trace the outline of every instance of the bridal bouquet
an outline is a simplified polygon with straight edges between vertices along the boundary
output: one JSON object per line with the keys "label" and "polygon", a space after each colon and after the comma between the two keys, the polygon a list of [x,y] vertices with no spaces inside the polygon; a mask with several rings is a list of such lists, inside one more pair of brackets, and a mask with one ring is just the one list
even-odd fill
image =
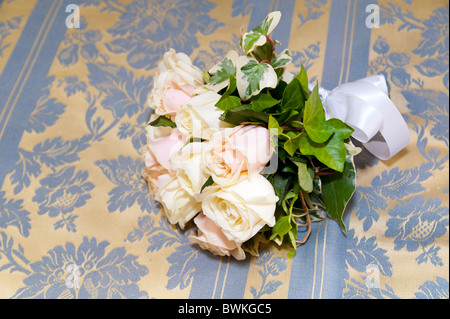
{"label": "bridal bouquet", "polygon": [[192,221],[194,229],[190,236],[191,242],[218,255],[232,256],[239,260],[245,258],[246,252],[257,256],[260,243],[274,242],[279,245],[285,244],[292,247],[288,255],[292,257],[298,246],[306,242],[311,232],[311,223],[328,217],[337,221],[344,232],[343,212],[355,189],[355,171],[352,158],[359,150],[349,141],[354,129],[339,118],[328,118],[323,107],[318,85],[310,85],[303,66],[295,76],[287,71],[286,67],[292,60],[288,49],[276,54],[276,46],[281,44],[270,36],[282,17],[280,12],[271,12],[257,28],[242,35],[240,45],[242,53],[230,52],[210,70],[201,70],[193,64],[187,55],[170,50],[164,54],[148,103],[154,110],[146,129],[147,143],[144,149],[145,168],[142,173],[148,184],[151,195],[160,203],[168,220],[183,229]]}

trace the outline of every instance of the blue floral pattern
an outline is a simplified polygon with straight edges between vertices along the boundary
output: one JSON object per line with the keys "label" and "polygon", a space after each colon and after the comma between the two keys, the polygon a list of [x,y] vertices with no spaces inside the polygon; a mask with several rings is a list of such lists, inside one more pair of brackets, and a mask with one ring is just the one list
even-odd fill
{"label": "blue floral pattern", "polygon": [[[210,68],[230,50],[237,50],[241,30],[234,24],[248,21],[278,7],[293,19],[285,34],[296,46],[291,52],[293,69],[321,70],[321,64],[327,50],[327,11],[336,2],[325,0],[287,1],[253,0],[169,0],[86,0],[78,3],[81,10],[80,29],[65,30],[52,27],[61,34],[54,52],[39,42],[46,51],[36,56],[36,68],[29,72],[38,76],[32,90],[22,92],[32,107],[30,112],[20,113],[24,105],[16,105],[21,120],[13,125],[22,139],[2,158],[0,194],[0,282],[13,285],[0,290],[0,298],[157,298],[162,288],[170,296],[197,296],[199,288],[207,298],[225,295],[255,298],[283,298],[296,295],[287,288],[295,283],[298,291],[310,289],[307,283],[296,283],[295,272],[315,277],[312,268],[296,269],[291,265],[311,251],[316,273],[339,262],[343,268],[338,277],[322,285],[343,298],[448,298],[448,247],[442,244],[449,231],[448,183],[439,180],[448,178],[449,114],[448,2],[435,1],[426,8],[415,0],[379,1],[381,27],[371,30],[367,75],[383,73],[390,84],[390,93],[407,121],[412,135],[411,145],[397,160],[382,162],[364,150],[355,160],[361,181],[348,208],[348,232],[331,255],[330,232],[300,247],[294,259],[287,258],[283,249],[264,249],[240,264],[207,253],[188,241],[193,228],[181,231],[168,223],[159,206],[149,195],[148,187],[141,177],[142,162],[141,149],[146,143],[144,127],[150,116],[147,100],[161,55],[170,48],[188,54],[199,68]],[[47,12],[41,12],[42,21],[29,13],[22,15],[5,13],[16,1],[0,1],[0,67],[8,64],[11,47],[26,28],[45,28],[46,14],[60,0],[36,1]],[[404,262],[420,272],[413,281],[398,272]],[[317,29],[317,36],[293,42],[302,31],[309,32]],[[377,286],[367,285],[371,270],[376,269]],[[397,37],[408,39],[408,49],[398,46]],[[49,71],[40,69],[43,60],[51,61]],[[0,99],[11,94],[0,87]],[[407,293],[397,282],[408,284]],[[315,73],[310,80],[315,81],[320,75]],[[0,125],[6,117],[0,112]]]}
{"label": "blue floral pattern", "polygon": [[63,44],[68,45],[60,51],[57,57],[60,63],[65,67],[67,67],[78,62],[80,55],[86,62],[94,62],[99,56],[99,52],[97,45],[102,39],[102,35],[100,31],[87,29],[87,24],[85,18],[80,16],[80,28],[70,34],[65,38]]}
{"label": "blue floral pattern", "polygon": [[392,217],[387,223],[387,227],[386,236],[394,238],[395,249],[398,250],[404,247],[409,251],[415,251],[420,247],[424,247],[428,246],[434,242],[436,238],[442,236],[446,233],[448,224],[448,207],[441,207],[441,202],[439,198],[430,199],[425,202],[422,196],[416,196],[402,204],[396,206],[388,213]]}
{"label": "blue floral pattern", "polygon": [[172,47],[177,50],[182,50],[187,54],[191,54],[194,48],[198,47],[197,34],[209,35],[219,27],[224,25],[207,15],[216,5],[208,0],[195,1],[191,0],[171,0],[169,1],[135,1],[127,5],[121,5],[116,2],[116,6],[108,6],[107,9],[121,12],[120,19],[108,32],[117,39],[106,44],[108,49],[113,53],[120,54],[125,54],[129,65],[135,68],[151,69],[159,61],[162,54]]}
{"label": "blue floral pattern", "polygon": [[300,19],[300,23],[297,28],[299,28],[309,21],[316,20],[320,18],[320,17],[326,12],[322,11],[323,7],[329,2],[326,0],[306,0],[304,4],[307,10],[307,14],[306,15],[300,14],[298,14],[298,18]]}
{"label": "blue floral pattern", "polygon": [[0,58],[4,57],[3,56],[3,51],[12,45],[10,44],[12,43],[6,42],[7,37],[13,32],[13,31],[18,29],[22,19],[21,17],[14,17],[4,22],[0,21]]}
{"label": "blue floral pattern", "polygon": [[263,250],[260,255],[255,264],[259,268],[258,272],[262,280],[261,285],[258,289],[252,286],[250,289],[251,294],[255,299],[259,299],[264,295],[269,295],[275,292],[279,286],[284,283],[281,281],[270,279],[272,277],[277,277],[281,273],[287,269],[286,258],[279,257],[275,257],[273,252],[272,254],[269,250]]}
{"label": "blue floral pattern", "polygon": [[449,282],[444,278],[440,277],[436,277],[436,281],[428,281],[419,287],[419,291],[415,293],[416,298],[421,299],[449,299],[449,288],[448,290]]}
{"label": "blue floral pattern", "polygon": [[[394,251],[405,250],[417,265],[429,265],[439,271],[445,264],[444,256],[448,256],[448,252],[435,243],[448,233],[449,216],[448,200],[443,202],[440,198],[423,195],[428,191],[425,183],[444,170],[448,162],[448,152],[442,152],[431,139],[441,142],[448,148],[448,6],[433,10],[429,17],[419,20],[412,10],[406,10],[404,6],[389,2],[381,5],[381,25],[396,25],[399,33],[404,34],[411,30],[419,31],[420,39],[411,53],[392,50],[393,42],[381,35],[375,38],[372,47],[374,58],[369,64],[368,74],[384,74],[389,81],[391,91],[401,94],[405,99],[409,112],[406,118],[412,131],[418,136],[415,142],[416,149],[424,160],[414,167],[403,169],[395,167],[386,170],[372,180],[370,187],[359,187],[355,194],[354,213],[362,223],[363,231],[370,231],[381,222],[385,223],[385,240],[391,239]],[[376,289],[369,289],[364,281],[368,263],[355,244],[348,251],[347,261],[353,270],[357,270],[361,275],[361,279],[353,278],[347,281],[344,296],[348,298],[400,298],[392,287],[387,284]],[[448,280],[438,277],[417,287],[414,298],[448,298]],[[382,254],[375,262],[381,278],[393,277],[392,264],[387,256],[388,251],[378,249]],[[443,88],[437,89],[435,78],[441,78]],[[432,80],[435,85],[430,87],[427,80]],[[375,255],[371,253],[368,262],[372,260]],[[443,193],[449,192],[445,189],[439,189]],[[388,215],[382,216],[383,211]]]}
{"label": "blue floral pattern", "polygon": [[140,298],[148,297],[147,293],[140,290],[136,283],[140,278],[148,273],[148,269],[144,266],[137,262],[137,257],[126,253],[125,248],[114,248],[107,253],[106,249],[109,243],[105,241],[99,243],[95,238],[89,239],[86,236],[78,247],[69,242],[62,246],[58,246],[51,250],[39,261],[33,262],[29,266],[32,271],[31,275],[24,279],[25,286],[17,291],[13,298],[47,298],[54,299],[58,298],[73,299]]}
{"label": "blue floral pattern", "polygon": [[99,161],[95,163],[116,187],[109,192],[110,198],[108,201],[108,210],[111,212],[118,210],[122,212],[127,208],[133,206],[137,201],[142,211],[150,212],[151,210],[150,202],[148,194],[148,189],[145,183],[143,183],[140,174],[143,167],[143,164],[141,160],[134,160],[129,157],[119,156],[118,160],[107,160]]}
{"label": "blue floral pattern", "polygon": [[62,218],[55,224],[55,229],[64,227],[69,231],[77,231],[74,222],[76,215],[70,214],[75,209],[84,205],[91,196],[89,192],[94,188],[94,184],[88,181],[88,173],[85,171],[79,171],[75,173],[75,167],[66,167],[55,173],[47,176],[40,181],[41,187],[36,190],[36,194],[32,199],[39,204],[39,214],[47,214],[51,217],[58,217]]}

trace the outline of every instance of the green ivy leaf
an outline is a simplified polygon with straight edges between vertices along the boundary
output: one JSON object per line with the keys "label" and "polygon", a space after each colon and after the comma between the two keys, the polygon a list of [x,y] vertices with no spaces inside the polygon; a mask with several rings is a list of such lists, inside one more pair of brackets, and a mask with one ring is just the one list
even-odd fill
{"label": "green ivy leaf", "polygon": [[304,155],[311,155],[315,156],[318,160],[330,168],[340,172],[343,170],[346,156],[346,150],[344,142],[339,134],[333,134],[329,140],[323,143],[317,143],[312,140],[307,134],[303,134],[300,138],[299,145],[300,152]]}
{"label": "green ivy leaf", "polygon": [[215,106],[225,111],[227,110],[241,105],[241,102],[239,97],[230,95],[235,92],[236,88],[236,80],[234,76],[230,76],[229,79],[229,83],[227,89],[216,104]]}
{"label": "green ivy leaf", "polygon": [[318,143],[312,140],[308,134],[303,135],[299,143],[300,152],[304,155],[314,155],[317,159],[330,168],[340,172],[344,169],[344,165],[346,158],[346,154],[347,150],[344,142],[350,137],[354,130],[349,126],[340,120],[333,118],[326,122],[332,127],[334,132],[326,142],[322,143]]}
{"label": "green ivy leaf", "polygon": [[301,88],[306,100],[308,100],[310,95],[309,90],[309,82],[308,78],[307,73],[304,67],[301,64],[301,69],[299,73],[296,77],[300,84]]}
{"label": "green ivy leaf", "polygon": [[292,181],[292,175],[290,174],[284,174],[280,172],[276,172],[270,180],[274,188],[276,194],[279,198],[279,202],[277,203],[281,203],[284,200],[289,189],[289,186]]}
{"label": "green ivy leaf", "polygon": [[348,138],[353,134],[354,130],[353,128],[352,128],[342,121],[336,118],[332,118],[327,121],[329,124],[333,126],[335,134],[339,136],[342,140],[346,140]]}
{"label": "green ivy leaf", "polygon": [[269,115],[268,126],[269,131],[274,132],[274,134],[276,130],[276,135],[279,135],[283,133],[283,129],[280,126],[277,120],[271,115]]}
{"label": "green ivy leaf", "polygon": [[306,72],[302,65],[301,72],[297,76],[293,78],[289,84],[286,87],[283,93],[281,104],[283,111],[291,110],[295,110],[301,113],[305,105],[305,101],[307,101],[309,97],[308,88],[308,78]]}
{"label": "green ivy leaf", "polygon": [[305,163],[299,162],[293,162],[297,165],[298,169],[298,179],[300,187],[305,191],[309,193],[313,191],[314,172],[312,168],[308,167],[309,166]]}
{"label": "green ivy leaf", "polygon": [[249,122],[257,124],[262,124],[266,126],[269,120],[269,115],[265,113],[259,112],[255,112],[248,103],[244,105],[238,106],[227,110],[221,115],[220,120],[221,120],[234,125],[239,125],[245,122]]}
{"label": "green ivy leaf", "polygon": [[215,106],[223,110],[227,110],[241,105],[241,102],[239,97],[233,96],[222,96],[220,100],[217,102]]}
{"label": "green ivy leaf", "polygon": [[271,240],[272,240],[277,237],[281,239],[290,231],[292,227],[290,219],[290,218],[291,217],[286,215],[278,219],[276,223],[272,229],[272,233]]}
{"label": "green ivy leaf", "polygon": [[291,137],[284,143],[284,148],[288,153],[291,156],[293,156],[299,147],[299,144],[302,137],[303,134],[304,136],[304,134],[303,132]]}
{"label": "green ivy leaf", "polygon": [[300,118],[300,114],[297,110],[293,109],[290,110],[287,110],[280,114],[279,115],[278,119],[280,123],[284,123],[292,119],[299,121],[303,118]]}
{"label": "green ivy leaf", "polygon": [[176,123],[174,122],[170,119],[165,116],[159,116],[158,118],[147,124],[156,127],[162,126],[166,126],[174,128],[176,128]]}
{"label": "green ivy leaf", "polygon": [[309,98],[305,104],[305,108],[303,117],[303,121],[304,127],[309,136],[311,140],[317,143],[323,143],[329,139],[334,132],[334,127],[327,120],[326,122],[325,114],[321,100],[319,96],[318,89],[318,85],[316,85],[313,90]]}
{"label": "green ivy leaf", "polygon": [[339,224],[342,230],[346,233],[346,227],[343,221],[343,215],[347,204],[354,192],[356,188],[355,182],[356,178],[356,172],[351,158],[348,158],[345,162],[343,172],[321,177],[322,185],[322,195],[321,197],[326,207],[326,210],[329,217],[336,220]]}
{"label": "green ivy leaf", "polygon": [[279,104],[279,100],[276,99],[267,94],[260,94],[255,96],[251,99],[251,101],[252,109],[257,112],[261,112],[278,104]]}

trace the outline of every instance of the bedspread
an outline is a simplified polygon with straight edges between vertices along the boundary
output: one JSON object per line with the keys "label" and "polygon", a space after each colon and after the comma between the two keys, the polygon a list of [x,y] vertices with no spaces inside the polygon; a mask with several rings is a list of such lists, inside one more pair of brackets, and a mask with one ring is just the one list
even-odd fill
{"label": "bedspread", "polygon": [[[449,226],[449,5],[447,0],[165,0],[0,0],[0,298],[281,298],[285,299],[315,298],[449,298]],[[390,96],[405,119],[411,134],[411,143],[392,159],[383,162],[364,150],[356,158],[357,188],[344,214],[348,230],[345,235],[333,219],[314,223],[311,236],[292,259],[287,257],[287,250],[274,245],[264,246],[258,257],[249,256],[243,261],[213,255],[192,244],[188,238],[189,229],[183,231],[170,225],[162,215],[159,204],[151,198],[141,174],[143,160],[140,150],[145,143],[144,127],[150,115],[147,99],[160,59],[169,48],[186,53],[198,67],[210,67],[229,51],[237,48],[240,35],[259,24],[269,11],[281,10],[282,18],[274,34],[284,48],[289,48],[293,59],[289,71],[296,73],[302,64],[312,79],[327,89],[374,74],[384,74],[389,82]]]}

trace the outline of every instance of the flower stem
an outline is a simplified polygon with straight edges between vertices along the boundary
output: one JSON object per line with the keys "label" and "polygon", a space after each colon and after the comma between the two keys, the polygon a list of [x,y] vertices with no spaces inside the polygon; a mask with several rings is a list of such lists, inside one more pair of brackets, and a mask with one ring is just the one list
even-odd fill
{"label": "flower stem", "polygon": [[297,246],[299,246],[305,243],[309,237],[310,236],[312,227],[311,220],[309,213],[309,210],[305,202],[305,199],[302,191],[300,191],[300,193],[301,203],[304,210],[305,210],[307,226],[307,232],[303,238],[299,241],[297,241]]}
{"label": "flower stem", "polygon": [[275,48],[275,44],[273,40],[267,35],[265,35],[267,40],[268,41],[271,47],[269,58],[266,60],[259,60],[258,58],[259,63],[265,63],[270,64],[274,53]]}
{"label": "flower stem", "polygon": [[315,172],[315,175],[318,176],[323,176],[332,175],[336,173],[338,171],[324,171],[320,172]]}
{"label": "flower stem", "polygon": [[267,34],[266,37],[267,40],[270,44],[271,45],[271,49],[269,59],[269,65],[272,59],[273,55],[273,54],[275,50],[275,44],[271,37],[270,38]]}

